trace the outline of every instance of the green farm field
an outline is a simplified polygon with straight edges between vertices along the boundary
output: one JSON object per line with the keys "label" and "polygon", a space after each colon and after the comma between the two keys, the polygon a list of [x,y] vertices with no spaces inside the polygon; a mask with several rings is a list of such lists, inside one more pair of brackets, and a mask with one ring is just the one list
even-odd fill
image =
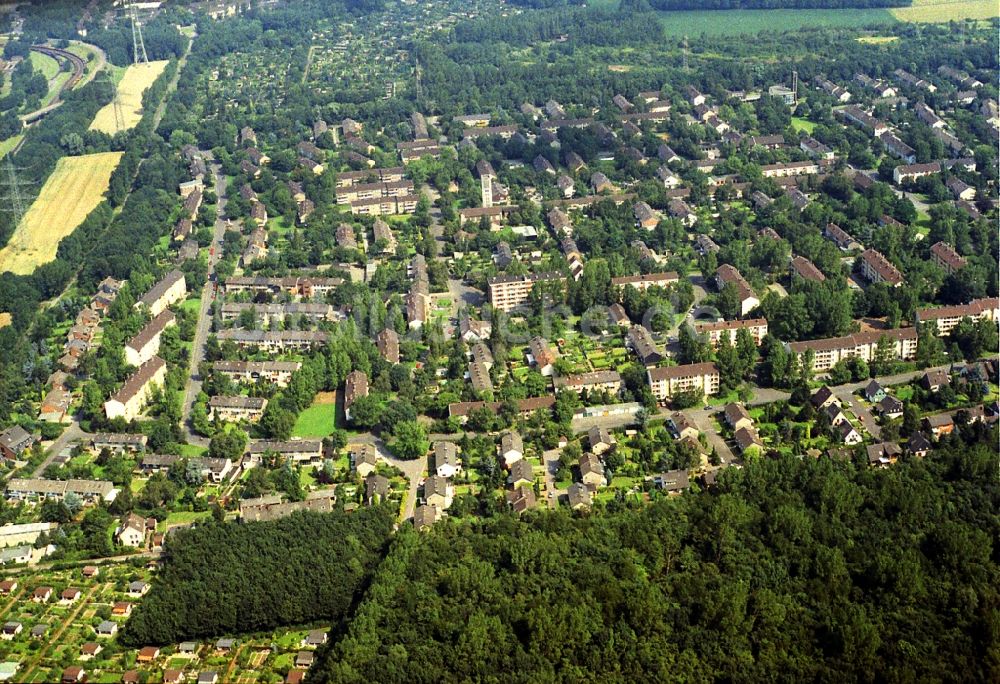
{"label": "green farm field", "polygon": [[878,9],[854,10],[795,10],[778,9],[768,10],[677,11],[659,13],[666,34],[670,36],[727,35],[754,34],[766,31],[783,31],[814,27],[847,28],[858,28],[896,23],[896,19],[887,11]]}
{"label": "green farm field", "polygon": [[[946,22],[951,20],[970,19],[984,20],[1000,16],[1000,4],[993,0],[914,0],[912,7],[885,9],[802,9],[675,11],[658,13],[666,35],[673,37],[708,35],[713,36],[752,34],[768,31],[783,31],[818,27],[841,28],[858,28],[895,25],[901,22]],[[618,0],[595,0],[590,6],[604,8],[618,7]]]}

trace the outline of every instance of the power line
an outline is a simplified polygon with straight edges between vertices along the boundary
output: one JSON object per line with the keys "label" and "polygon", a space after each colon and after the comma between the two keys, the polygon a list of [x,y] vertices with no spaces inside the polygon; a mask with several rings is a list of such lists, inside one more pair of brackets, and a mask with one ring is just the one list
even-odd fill
{"label": "power line", "polygon": [[2,210],[13,214],[15,218],[15,226],[21,223],[27,210],[25,201],[26,197],[21,190],[31,185],[20,180],[17,175],[18,170],[14,165],[12,159],[9,155],[5,162],[6,179],[0,180],[0,185],[9,189],[3,198]]}
{"label": "power line", "polygon": [[148,59],[141,31],[141,25],[137,17],[135,6],[132,2],[128,2],[128,9],[130,14],[132,29],[134,64],[144,63],[148,63]]}

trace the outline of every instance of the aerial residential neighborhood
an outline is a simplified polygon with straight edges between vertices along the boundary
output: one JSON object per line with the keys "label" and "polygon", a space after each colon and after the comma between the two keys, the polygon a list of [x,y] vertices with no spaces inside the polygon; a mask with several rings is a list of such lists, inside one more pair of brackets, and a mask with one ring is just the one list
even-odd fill
{"label": "aerial residential neighborhood", "polygon": [[[0,412],[0,681],[125,682],[491,681],[724,679],[887,680],[995,679],[979,608],[996,604],[996,563],[990,551],[1000,411],[997,10],[983,6],[944,16],[938,2],[739,3],[713,10],[685,0],[616,3],[352,0],[197,0],[193,2],[34,1],[0,6]],[[887,605],[920,606],[905,620]]]}

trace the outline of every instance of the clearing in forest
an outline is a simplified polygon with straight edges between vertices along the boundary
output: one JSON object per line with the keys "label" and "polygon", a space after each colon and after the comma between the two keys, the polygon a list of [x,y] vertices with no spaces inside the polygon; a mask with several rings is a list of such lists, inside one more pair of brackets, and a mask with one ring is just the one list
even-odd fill
{"label": "clearing in forest", "polygon": [[142,116],[142,95],[163,71],[168,63],[165,59],[152,62],[132,65],[127,68],[122,79],[117,86],[123,121],[123,125],[119,126],[116,121],[114,103],[109,103],[98,112],[90,126],[90,130],[96,130],[113,135],[120,131],[129,130],[138,124]]}
{"label": "clearing in forest", "polygon": [[122,152],[110,152],[61,158],[7,244],[0,252],[0,272],[9,271],[18,274],[31,274],[36,267],[54,260],[60,240],[71,233],[102,200],[108,188],[111,174],[117,166],[122,156]]}
{"label": "clearing in forest", "polygon": [[995,0],[913,0],[912,6],[891,9],[890,12],[899,20],[909,22],[923,22],[928,23],[967,19],[985,20],[1000,16],[1000,4]]}

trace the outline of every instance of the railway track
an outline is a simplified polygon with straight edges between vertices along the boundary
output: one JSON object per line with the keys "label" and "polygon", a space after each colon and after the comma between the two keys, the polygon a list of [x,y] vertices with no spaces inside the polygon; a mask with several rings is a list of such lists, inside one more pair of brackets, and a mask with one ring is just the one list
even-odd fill
{"label": "railway track", "polygon": [[85,61],[77,55],[65,50],[44,45],[32,45],[30,50],[53,58],[60,62],[67,61],[71,64],[73,72],[69,79],[63,84],[52,101],[48,105],[21,117],[25,124],[30,124],[42,118],[62,104],[62,96],[76,85],[84,75]]}
{"label": "railway track", "polygon": [[59,92],[59,98],[61,99],[62,94],[71,89],[76,85],[83,76],[85,67],[84,59],[69,51],[44,45],[32,45],[29,50],[55,58],[57,61],[66,60],[71,63],[73,70],[73,74],[62,87]]}

